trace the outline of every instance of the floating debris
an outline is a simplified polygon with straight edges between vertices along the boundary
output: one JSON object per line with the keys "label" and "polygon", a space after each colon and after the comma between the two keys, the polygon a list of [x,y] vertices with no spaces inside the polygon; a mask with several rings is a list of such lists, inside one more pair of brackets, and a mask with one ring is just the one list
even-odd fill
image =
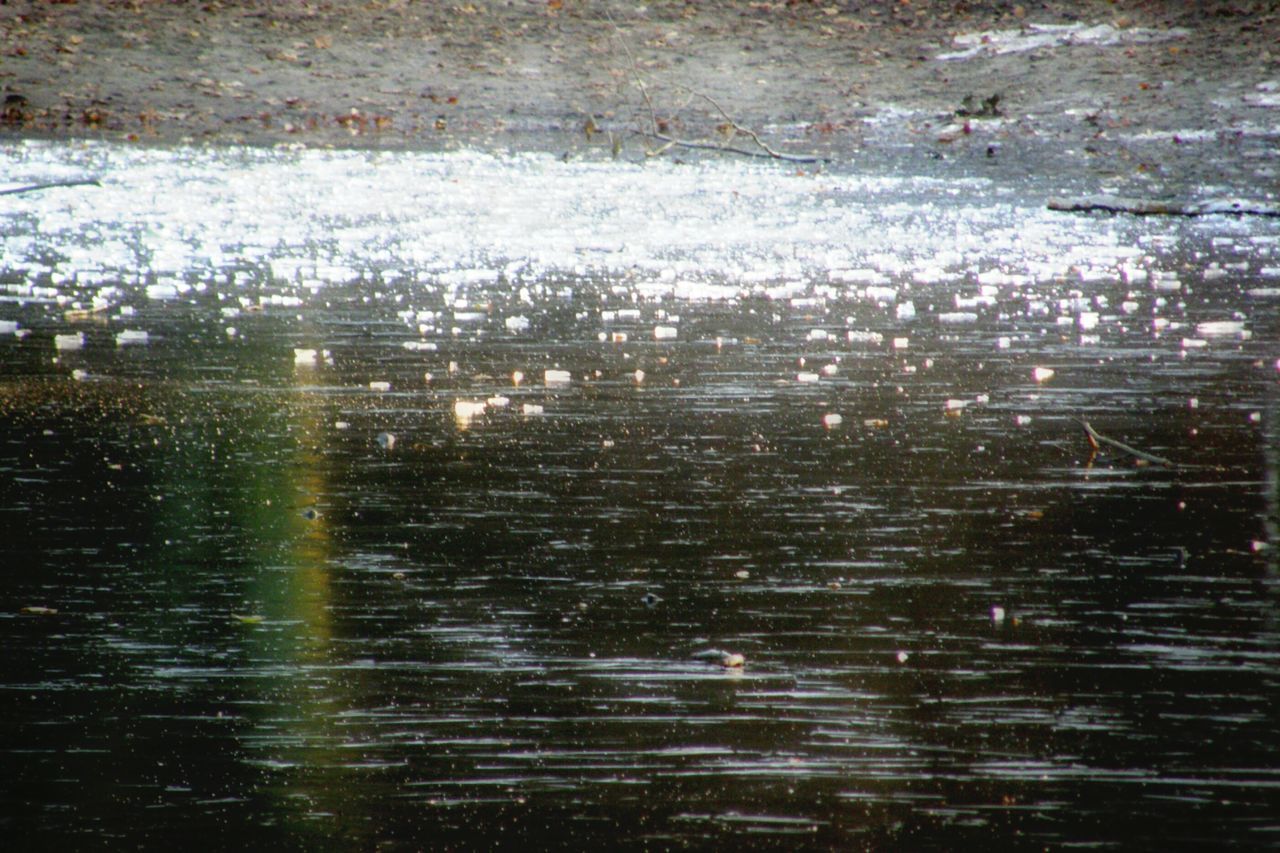
{"label": "floating debris", "polygon": [[708,649],[694,654],[693,658],[709,663],[716,664],[727,669],[736,669],[744,667],[745,663],[744,655],[717,649]]}
{"label": "floating debris", "polygon": [[54,348],[58,351],[71,351],[83,349],[85,342],[85,335],[81,332],[67,334],[59,334],[54,336]]}
{"label": "floating debris", "polygon": [[393,449],[397,440],[395,435],[389,432],[380,432],[376,437],[376,441],[381,448],[388,451]]}

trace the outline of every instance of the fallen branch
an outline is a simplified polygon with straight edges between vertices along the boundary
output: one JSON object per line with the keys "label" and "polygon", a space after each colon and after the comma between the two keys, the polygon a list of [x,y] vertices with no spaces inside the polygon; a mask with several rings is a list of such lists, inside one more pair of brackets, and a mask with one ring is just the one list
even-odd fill
{"label": "fallen branch", "polygon": [[718,101],[703,92],[680,86],[689,96],[702,99],[712,106],[724,120],[724,127],[730,130],[729,138],[737,134],[748,137],[756,147],[748,148],[710,139],[685,139],[672,136],[662,129],[669,123],[660,120],[647,82],[640,72],[638,62],[610,13],[606,9],[604,16],[613,30],[613,35],[626,57],[634,85],[639,91],[647,112],[646,128],[640,131],[640,135],[662,143],[659,147],[646,150],[646,157],[659,156],[674,147],[703,150],[797,163],[828,163],[830,159],[811,155],[794,155],[779,151],[765,143],[757,132],[743,125],[728,114]]}
{"label": "fallen branch", "polygon": [[1049,210],[1068,212],[1098,212],[1121,213],[1145,216],[1154,215],[1191,217],[1211,215],[1222,215],[1280,217],[1280,205],[1264,203],[1251,203],[1235,200],[1221,200],[1202,202],[1169,201],[1106,195],[1093,195],[1075,199],[1050,198],[1046,204]]}
{"label": "fallen branch", "polygon": [[31,192],[53,188],[82,186],[86,185],[101,186],[100,182],[96,179],[77,179],[71,180],[54,181],[1,190],[0,195],[11,195]]}
{"label": "fallen branch", "polygon": [[1094,455],[1105,445],[1134,457],[1142,462],[1169,467],[1176,467],[1176,463],[1166,458],[1154,455],[1100,434],[1086,421],[1080,420]]}

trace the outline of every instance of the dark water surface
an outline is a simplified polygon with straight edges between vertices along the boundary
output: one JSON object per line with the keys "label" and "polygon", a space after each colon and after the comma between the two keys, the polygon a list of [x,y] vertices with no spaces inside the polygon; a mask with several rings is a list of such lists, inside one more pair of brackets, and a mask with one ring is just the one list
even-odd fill
{"label": "dark water surface", "polygon": [[[805,848],[1189,849],[1280,846],[1280,634],[1276,602],[1280,321],[1276,226],[1237,221],[1075,220],[1141,252],[1088,267],[976,243],[951,260],[950,275],[919,277],[924,261],[893,270],[891,246],[868,254],[871,274],[829,275],[780,262],[769,275],[703,273],[689,293],[662,277],[601,266],[573,269],[454,277],[355,244],[312,256],[342,267],[319,284],[270,267],[270,238],[245,262],[231,245],[206,266],[68,269],[66,259],[112,238],[73,202],[7,214],[0,344],[0,757],[5,841],[22,849],[133,848]],[[1123,452],[1092,455],[1079,422],[1177,465],[1139,465]],[[745,656],[742,669],[697,656],[711,648]],[[933,215],[907,198],[894,221]],[[1017,227],[1019,209],[976,201]],[[785,235],[757,257],[787,257]],[[77,238],[49,236],[56,215]]]}

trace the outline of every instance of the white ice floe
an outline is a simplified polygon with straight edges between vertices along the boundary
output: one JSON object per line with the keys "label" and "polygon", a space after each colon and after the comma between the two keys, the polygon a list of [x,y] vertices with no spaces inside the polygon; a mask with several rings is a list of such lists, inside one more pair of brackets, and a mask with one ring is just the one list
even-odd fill
{"label": "white ice floe", "polygon": [[1180,28],[1160,30],[1136,27],[1118,28],[1108,24],[1089,25],[1078,23],[1065,25],[1029,24],[1019,29],[985,31],[956,35],[952,42],[960,50],[939,54],[936,58],[943,61],[964,60],[983,55],[997,55],[1022,52],[1045,48],[1085,45],[1104,47],[1159,42],[1185,38],[1190,35],[1188,30]]}
{"label": "white ice floe", "polygon": [[145,345],[149,342],[149,333],[144,330],[133,330],[127,329],[120,332],[116,335],[116,342],[118,346]]}

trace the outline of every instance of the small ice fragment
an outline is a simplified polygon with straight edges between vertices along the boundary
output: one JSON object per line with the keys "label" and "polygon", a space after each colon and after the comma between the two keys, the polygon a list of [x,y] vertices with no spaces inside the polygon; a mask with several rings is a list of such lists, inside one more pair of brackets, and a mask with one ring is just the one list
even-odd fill
{"label": "small ice fragment", "polygon": [[81,332],[74,333],[54,335],[54,344],[55,350],[62,351],[80,350],[84,347],[85,341],[85,335]]}
{"label": "small ice fragment", "polygon": [[317,360],[317,350],[310,348],[294,348],[294,363],[297,365],[315,365]]}
{"label": "small ice fragment", "polygon": [[120,332],[116,335],[116,340],[117,346],[144,345],[148,343],[149,339],[148,331],[142,330],[129,330],[127,329]]}
{"label": "small ice fragment", "polygon": [[1262,415],[1261,412],[1256,411],[1250,413],[1248,417],[1249,422],[1254,424],[1261,423],[1262,419]]}
{"label": "small ice fragment", "polygon": [[1051,368],[1038,366],[1032,369],[1032,377],[1035,382],[1042,383],[1051,379],[1055,375],[1055,371]]}
{"label": "small ice fragment", "polygon": [[72,379],[79,381],[85,381],[89,375],[87,370],[77,368],[72,371],[71,374]]}
{"label": "small ice fragment", "polygon": [[334,428],[338,430],[346,430],[350,428],[350,423],[346,421],[339,420],[334,422]]}
{"label": "small ice fragment", "polygon": [[673,326],[658,325],[654,327],[653,335],[655,340],[668,340],[677,338],[678,334],[677,328]]}
{"label": "small ice fragment", "polygon": [[1099,322],[1099,314],[1096,312],[1081,312],[1076,320],[1079,328],[1086,331],[1096,328]]}
{"label": "small ice fragment", "polygon": [[454,403],[454,411],[455,419],[459,427],[464,429],[468,427],[473,420],[484,412],[487,406],[486,402],[482,401],[456,400]]}
{"label": "small ice fragment", "polygon": [[1032,419],[1031,416],[1025,415],[1016,415],[1014,419],[1015,424],[1019,426],[1024,426],[1030,424]]}
{"label": "small ice fragment", "polygon": [[898,320],[910,320],[915,318],[916,314],[916,310],[913,302],[909,300],[897,304],[895,311],[896,316]]}
{"label": "small ice fragment", "polygon": [[883,334],[869,331],[849,330],[846,336],[849,343],[856,343],[879,344],[883,342]]}
{"label": "small ice fragment", "polygon": [[233,326],[230,326],[225,328],[225,333],[228,338],[235,338],[238,334],[237,328]]}
{"label": "small ice fragment", "polygon": [[901,650],[897,652],[896,657],[897,661],[901,664],[905,664],[909,659],[911,655],[907,652]]}
{"label": "small ice fragment", "polygon": [[1002,624],[1004,621],[1006,616],[1006,612],[1004,608],[998,605],[990,607],[990,618],[993,624],[998,625]]}
{"label": "small ice fragment", "polygon": [[496,395],[487,398],[486,402],[488,406],[495,408],[504,408],[508,406],[511,400],[507,397],[502,395]]}
{"label": "small ice fragment", "polygon": [[946,312],[938,314],[938,321],[944,324],[955,325],[973,323],[977,321],[978,317],[976,313],[970,312]]}
{"label": "small ice fragment", "polygon": [[796,381],[802,383],[815,383],[820,381],[820,377],[818,373],[808,372],[799,372],[796,377]]}
{"label": "small ice fragment", "polygon": [[823,376],[831,377],[836,375],[838,371],[838,365],[834,363],[830,363],[823,366],[820,371]]}
{"label": "small ice fragment", "polygon": [[1197,324],[1196,331],[1198,335],[1209,337],[1216,336],[1231,336],[1243,334],[1244,328],[1244,321],[1211,321]]}
{"label": "small ice fragment", "polygon": [[509,332],[517,333],[527,331],[530,327],[530,322],[527,317],[521,316],[506,317],[505,325]]}
{"label": "small ice fragment", "polygon": [[547,369],[544,373],[544,384],[549,386],[556,385],[565,385],[571,383],[571,375],[569,371],[556,369]]}
{"label": "small ice fragment", "polygon": [[396,436],[389,432],[380,432],[376,437],[376,441],[381,448],[389,451],[393,449],[396,443]]}
{"label": "small ice fragment", "polygon": [[1005,335],[997,339],[996,344],[997,349],[1005,350],[1010,348],[1011,344],[1011,339]]}
{"label": "small ice fragment", "polygon": [[828,334],[826,330],[814,328],[810,330],[806,338],[811,341],[819,341],[828,339]]}
{"label": "small ice fragment", "polygon": [[388,381],[371,381],[369,384],[369,389],[373,391],[382,392],[390,391],[391,387],[391,383]]}
{"label": "small ice fragment", "polygon": [[544,414],[544,408],[541,404],[525,403],[522,407],[522,414],[527,416],[540,415]]}
{"label": "small ice fragment", "polygon": [[640,384],[644,381],[646,374],[643,369],[636,369],[633,374],[633,379],[636,384]]}
{"label": "small ice fragment", "polygon": [[415,340],[410,340],[402,342],[402,346],[405,350],[417,352],[433,352],[438,350],[437,343]]}
{"label": "small ice fragment", "polygon": [[843,420],[842,416],[837,413],[828,413],[822,417],[823,424],[828,430],[842,424]]}
{"label": "small ice fragment", "polygon": [[945,400],[944,410],[950,413],[959,412],[969,405],[969,401],[955,398]]}
{"label": "small ice fragment", "polygon": [[18,328],[18,324],[16,321],[6,320],[0,320],[0,334],[16,334]]}
{"label": "small ice fragment", "polygon": [[1205,348],[1208,344],[1207,340],[1200,338],[1183,338],[1181,342],[1182,349],[1192,349]]}
{"label": "small ice fragment", "polygon": [[1188,401],[1188,407],[1191,409],[1197,409],[1199,406],[1199,400],[1195,397],[1191,397]]}
{"label": "small ice fragment", "polygon": [[519,370],[514,370],[511,375],[512,384],[516,386],[520,385],[524,378],[523,372]]}
{"label": "small ice fragment", "polygon": [[894,337],[892,344],[894,349],[907,349],[909,345],[909,339],[906,337]]}

